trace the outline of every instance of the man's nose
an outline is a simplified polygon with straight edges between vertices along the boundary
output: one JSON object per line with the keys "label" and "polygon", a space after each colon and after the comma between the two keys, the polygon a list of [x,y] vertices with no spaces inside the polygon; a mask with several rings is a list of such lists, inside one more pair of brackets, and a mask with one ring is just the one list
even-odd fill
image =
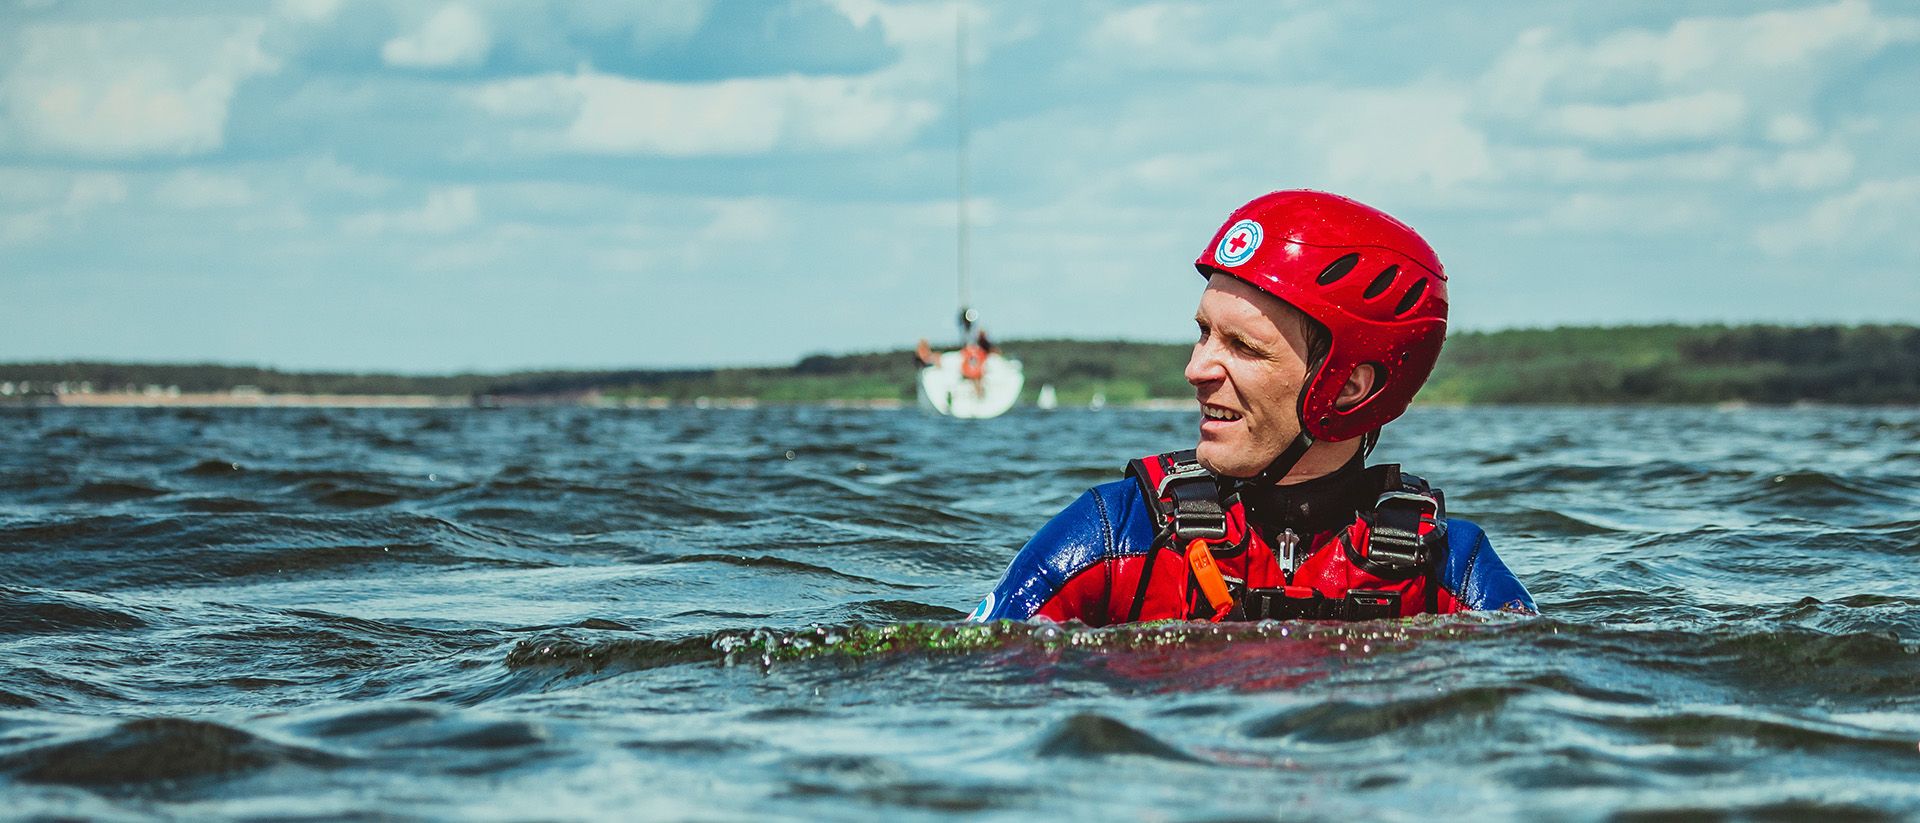
{"label": "man's nose", "polygon": [[1213,347],[1203,342],[1195,344],[1184,372],[1184,376],[1187,382],[1196,387],[1224,379],[1225,371]]}

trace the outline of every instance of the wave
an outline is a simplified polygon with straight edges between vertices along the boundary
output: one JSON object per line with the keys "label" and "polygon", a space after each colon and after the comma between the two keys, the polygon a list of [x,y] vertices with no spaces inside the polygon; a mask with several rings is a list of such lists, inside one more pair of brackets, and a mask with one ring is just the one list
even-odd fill
{"label": "wave", "polygon": [[746,568],[767,569],[825,576],[869,585],[910,589],[924,587],[916,585],[890,582],[841,571],[828,566],[804,562],[771,555],[689,554],[662,558],[654,562],[663,565],[711,563]]}
{"label": "wave", "polygon": [[[293,577],[386,572],[400,566],[448,566],[472,564],[536,568],[553,562],[544,553],[555,548],[536,538],[490,526],[459,523],[428,514],[399,511],[349,516],[248,513],[243,506],[216,505],[217,513],[196,515],[99,514],[56,518],[18,524],[0,523],[0,581],[13,578],[69,589],[98,589],[130,584],[146,586],[236,581],[258,576]],[[63,562],[50,566],[43,562],[41,548],[47,545],[61,545]]]}
{"label": "wave", "polygon": [[169,490],[136,482],[116,481],[94,481],[81,484],[71,495],[74,500],[91,503],[114,503],[132,500],[141,500],[170,494]]}
{"label": "wave", "polygon": [[1502,710],[1522,689],[1508,686],[1482,686],[1457,689],[1436,695],[1394,700],[1378,704],[1364,704],[1342,700],[1322,701],[1255,722],[1246,729],[1246,735],[1256,738],[1272,737],[1311,743],[1344,743],[1387,735],[1406,735],[1409,728],[1439,723],[1451,726],[1474,724],[1481,718]]}
{"label": "wave", "polygon": [[127,631],[149,627],[149,622],[131,611],[118,606],[112,598],[89,594],[57,592],[26,587],[0,586],[0,636],[9,636],[104,631]]}
{"label": "wave", "polygon": [[1043,737],[1035,747],[1035,753],[1042,757],[1096,758],[1114,755],[1131,755],[1178,762],[1203,763],[1201,758],[1116,719],[1097,714],[1087,713],[1075,715],[1061,721]]}
{"label": "wave", "polygon": [[186,781],[262,770],[277,765],[324,767],[342,764],[343,759],[321,751],[274,741],[234,728],[203,720],[159,717],[123,721],[101,734],[60,742],[36,745],[0,754],[0,771],[26,782],[101,788],[166,781]]}

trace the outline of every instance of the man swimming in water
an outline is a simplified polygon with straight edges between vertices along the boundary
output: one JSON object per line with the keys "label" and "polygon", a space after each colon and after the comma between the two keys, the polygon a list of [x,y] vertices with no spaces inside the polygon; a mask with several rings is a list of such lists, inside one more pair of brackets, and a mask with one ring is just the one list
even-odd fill
{"label": "man swimming in water", "polygon": [[1439,358],[1447,317],[1446,275],[1431,247],[1410,228],[1378,210],[1337,195],[1295,189],[1264,195],[1232,213],[1195,264],[1207,281],[1195,318],[1200,333],[1185,371],[1202,409],[1197,448],[1133,460],[1124,479],[1094,487],[1045,525],[1017,554],[1004,576],[970,616],[975,620],[1079,620],[1095,626],[1149,620],[1370,619],[1475,610],[1535,611],[1533,600],[1474,523],[1447,517],[1441,492],[1395,465],[1363,465],[1382,427],[1403,413]]}

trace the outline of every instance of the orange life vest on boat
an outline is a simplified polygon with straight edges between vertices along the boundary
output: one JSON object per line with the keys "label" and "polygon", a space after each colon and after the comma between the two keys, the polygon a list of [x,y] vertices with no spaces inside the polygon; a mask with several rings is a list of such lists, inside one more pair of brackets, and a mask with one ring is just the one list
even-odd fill
{"label": "orange life vest on boat", "polygon": [[963,377],[970,380],[979,381],[984,377],[984,370],[987,353],[984,348],[976,344],[967,344],[962,351],[961,373]]}

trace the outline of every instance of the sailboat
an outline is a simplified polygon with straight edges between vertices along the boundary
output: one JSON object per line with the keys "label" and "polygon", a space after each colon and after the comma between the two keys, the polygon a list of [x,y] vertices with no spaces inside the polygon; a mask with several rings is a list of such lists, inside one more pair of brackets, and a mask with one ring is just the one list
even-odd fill
{"label": "sailboat", "polygon": [[968,132],[965,103],[966,54],[964,5],[960,9],[956,41],[957,66],[956,99],[957,263],[959,308],[960,349],[942,353],[932,364],[921,368],[916,382],[921,406],[943,415],[960,418],[993,418],[1005,413],[1016,403],[1024,383],[1022,364],[995,350],[974,345],[987,339],[983,333],[975,337],[978,314],[971,306],[969,283]]}
{"label": "sailboat", "polygon": [[[997,417],[1011,409],[1018,399],[1024,383],[1022,362],[1007,357],[997,351],[982,351],[969,345],[958,350],[941,353],[934,364],[921,368],[918,378],[918,395],[923,407],[946,416],[977,419]],[[963,316],[972,315],[971,310],[963,310]],[[969,359],[977,359],[977,364],[969,364]],[[977,378],[969,373],[978,370]]]}

